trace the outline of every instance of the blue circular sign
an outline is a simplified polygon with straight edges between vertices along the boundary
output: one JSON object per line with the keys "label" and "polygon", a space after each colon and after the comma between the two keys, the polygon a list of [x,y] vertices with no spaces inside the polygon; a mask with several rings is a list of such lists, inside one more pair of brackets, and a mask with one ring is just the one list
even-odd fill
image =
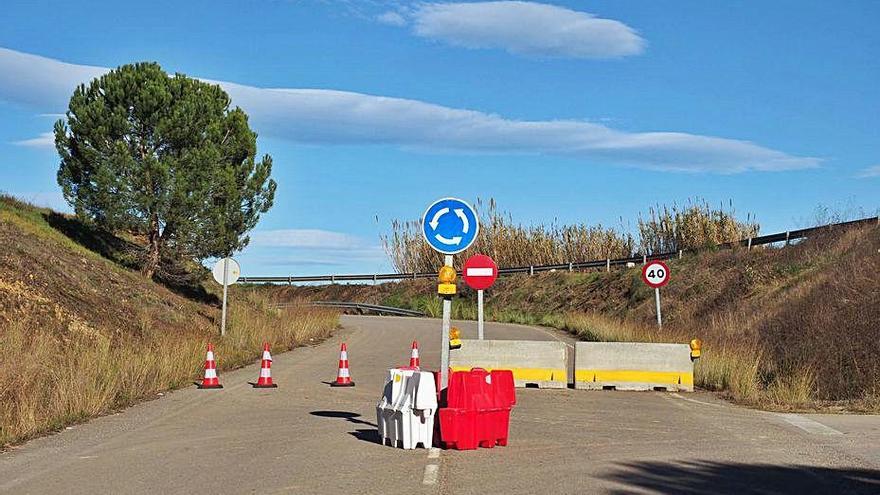
{"label": "blue circular sign", "polygon": [[465,201],[455,198],[443,198],[433,203],[426,211],[422,220],[422,228],[425,239],[432,248],[441,253],[449,255],[455,254],[463,251],[472,245],[476,238],[479,228],[479,222],[475,210]]}

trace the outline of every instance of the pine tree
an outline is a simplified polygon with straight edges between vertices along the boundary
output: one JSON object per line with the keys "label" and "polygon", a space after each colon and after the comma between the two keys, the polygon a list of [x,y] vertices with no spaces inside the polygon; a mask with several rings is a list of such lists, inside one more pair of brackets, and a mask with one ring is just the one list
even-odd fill
{"label": "pine tree", "polygon": [[147,250],[141,273],[152,278],[164,254],[185,255],[198,260],[229,255],[247,245],[249,238],[245,235],[272,206],[276,184],[271,178],[272,159],[268,154],[256,162],[256,134],[249,128],[247,115],[239,108],[230,108],[230,98],[220,87],[178,74],[169,77],[156,62],[122,66],[76,89],[71,97],[65,119],[55,123],[55,144],[61,159],[58,180],[66,199],[79,217],[111,230],[129,230],[147,236]]}

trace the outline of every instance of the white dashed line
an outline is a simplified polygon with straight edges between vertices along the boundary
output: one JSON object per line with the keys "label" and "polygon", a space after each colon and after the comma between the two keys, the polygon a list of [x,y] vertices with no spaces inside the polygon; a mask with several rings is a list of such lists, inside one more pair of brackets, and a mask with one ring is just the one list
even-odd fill
{"label": "white dashed line", "polygon": [[777,415],[785,421],[794,426],[809,433],[821,435],[841,435],[841,432],[816,421],[800,415],[792,413],[778,413]]}
{"label": "white dashed line", "polygon": [[695,403],[702,405],[714,407],[724,407],[724,404],[711,403],[693,399],[683,396],[677,393],[671,393],[670,395],[679,399],[690,402]]}
{"label": "white dashed line", "polygon": [[423,480],[423,485],[433,485],[437,483],[439,470],[439,466],[436,464],[428,464],[425,468]]}

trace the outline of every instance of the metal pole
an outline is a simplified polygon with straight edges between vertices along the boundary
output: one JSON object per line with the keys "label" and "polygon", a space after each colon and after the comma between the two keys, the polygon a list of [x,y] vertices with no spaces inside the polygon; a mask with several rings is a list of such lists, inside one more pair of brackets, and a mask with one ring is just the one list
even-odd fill
{"label": "metal pole", "polygon": [[[444,296],[443,303],[441,343],[440,383],[440,391],[447,388],[449,376],[449,340],[451,320],[451,296]],[[453,255],[445,255],[445,266],[453,266]]]}
{"label": "metal pole", "polygon": [[662,329],[662,321],[660,301],[660,292],[659,288],[655,288],[655,297],[656,305],[657,319],[658,327]]}
{"label": "metal pole", "polygon": [[484,337],[484,291],[481,289],[477,291],[478,299],[478,339],[483,341]]}
{"label": "metal pole", "polygon": [[222,305],[221,328],[221,336],[225,336],[226,326],[227,300],[228,286],[228,275],[229,259],[224,257],[223,262],[224,263],[223,270],[223,298]]}

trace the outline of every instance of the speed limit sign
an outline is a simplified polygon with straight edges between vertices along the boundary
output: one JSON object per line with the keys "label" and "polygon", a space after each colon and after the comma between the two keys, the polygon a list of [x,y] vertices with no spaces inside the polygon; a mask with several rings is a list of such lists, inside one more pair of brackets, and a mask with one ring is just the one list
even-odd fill
{"label": "speed limit sign", "polygon": [[651,261],[643,266],[642,271],[642,278],[645,283],[652,288],[656,289],[665,286],[669,281],[670,272],[668,266],[661,261]]}

